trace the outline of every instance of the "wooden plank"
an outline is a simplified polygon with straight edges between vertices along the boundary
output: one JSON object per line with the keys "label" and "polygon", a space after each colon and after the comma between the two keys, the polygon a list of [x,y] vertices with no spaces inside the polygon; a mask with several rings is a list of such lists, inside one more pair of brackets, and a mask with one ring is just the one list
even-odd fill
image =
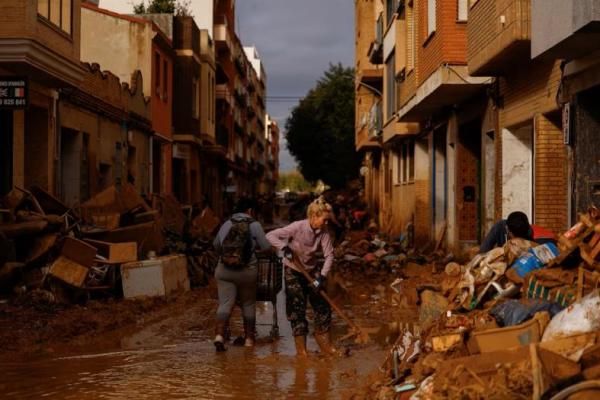
{"label": "wooden plank", "polygon": [[577,301],[581,300],[583,296],[584,273],[584,268],[580,266],[578,270],[577,292]]}
{"label": "wooden plank", "polygon": [[41,233],[48,225],[48,221],[39,220],[37,221],[30,221],[26,222],[16,223],[0,224],[0,230],[6,237],[10,239],[28,235],[35,235]]}
{"label": "wooden plank", "polygon": [[532,399],[536,400],[540,399],[542,394],[545,392],[543,375],[541,366],[538,358],[536,345],[532,342],[530,345],[530,353],[532,374],[533,392]]}
{"label": "wooden plank", "polygon": [[73,261],[64,256],[60,256],[52,265],[49,272],[51,275],[66,283],[76,287],[83,287],[89,269]]}
{"label": "wooden plank", "polygon": [[95,257],[97,252],[96,248],[80,240],[71,237],[67,237],[64,242],[63,247],[61,251],[61,255],[83,266],[88,268],[93,266]]}
{"label": "wooden plank", "polygon": [[[593,247],[590,243],[590,247],[592,247],[592,249],[590,253],[590,258],[593,260],[595,260],[600,253],[600,243],[596,243]],[[599,234],[594,234],[594,236],[597,236]]]}

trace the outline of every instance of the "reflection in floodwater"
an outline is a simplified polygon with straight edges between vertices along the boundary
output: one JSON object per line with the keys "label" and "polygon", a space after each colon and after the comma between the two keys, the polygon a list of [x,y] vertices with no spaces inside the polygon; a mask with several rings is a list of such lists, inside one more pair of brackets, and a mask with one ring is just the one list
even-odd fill
{"label": "reflection in floodwater", "polygon": [[[316,343],[309,337],[311,356],[308,360],[296,360],[293,339],[282,308],[279,313],[282,338],[271,344],[267,338],[271,321],[270,306],[258,308],[258,325],[259,340],[255,348],[230,347],[226,353],[215,354],[210,331],[174,330],[178,333],[165,332],[165,327],[186,324],[193,327],[199,314],[193,307],[182,315],[160,322],[160,328],[149,328],[121,340],[121,348],[106,352],[60,357],[40,361],[0,362],[0,393],[2,398],[119,399],[129,398],[138,399],[283,399],[291,398],[314,399],[340,398],[344,390],[357,386],[366,375],[375,369],[383,357],[384,350],[376,344],[361,348],[355,348],[349,358],[325,358],[316,353]],[[283,308],[284,299],[280,298],[278,305]]]}

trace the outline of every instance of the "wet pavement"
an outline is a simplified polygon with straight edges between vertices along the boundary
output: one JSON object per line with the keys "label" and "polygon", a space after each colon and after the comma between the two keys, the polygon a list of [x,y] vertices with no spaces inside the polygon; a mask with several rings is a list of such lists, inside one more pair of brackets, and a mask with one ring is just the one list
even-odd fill
{"label": "wet pavement", "polygon": [[[364,383],[365,377],[376,369],[385,356],[384,343],[373,343],[359,347],[352,347],[350,356],[345,358],[330,358],[319,355],[313,338],[309,337],[308,345],[311,356],[307,361],[296,360],[289,324],[285,318],[283,293],[278,300],[280,338],[272,343],[269,338],[272,319],[271,304],[262,303],[257,314],[259,339],[256,348],[230,347],[226,353],[216,354],[212,343],[212,330],[207,328],[217,303],[194,305],[176,315],[172,315],[141,330],[118,338],[118,346],[105,344],[103,349],[97,346],[82,354],[70,355],[53,354],[51,358],[0,361],[0,397],[11,399],[45,398],[76,399],[253,399],[257,398],[280,399],[296,398],[305,399],[334,399],[347,397],[351,390]],[[336,317],[334,324],[334,337],[341,337],[346,329]],[[380,321],[362,319],[361,324],[378,325]],[[240,325],[235,325],[234,334],[241,331]],[[237,311],[233,320],[240,320]]]}

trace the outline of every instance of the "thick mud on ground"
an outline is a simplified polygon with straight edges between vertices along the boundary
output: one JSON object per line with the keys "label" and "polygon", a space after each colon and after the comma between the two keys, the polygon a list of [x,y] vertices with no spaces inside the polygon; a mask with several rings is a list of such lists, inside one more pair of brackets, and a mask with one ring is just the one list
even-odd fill
{"label": "thick mud on ground", "polygon": [[[278,301],[280,338],[272,342],[269,337],[272,321],[271,303],[262,303],[257,314],[259,339],[256,347],[251,349],[230,346],[225,354],[216,354],[212,342],[212,319],[217,303],[209,296],[194,296],[194,301],[179,301],[179,307],[169,309],[151,319],[141,328],[122,329],[100,335],[74,347],[66,344],[32,354],[0,357],[0,397],[19,399],[35,398],[66,399],[269,399],[329,399],[348,398],[359,387],[364,385],[368,375],[376,370],[385,357],[385,338],[381,337],[366,345],[350,345],[350,356],[341,358],[329,358],[319,355],[313,338],[309,337],[310,359],[303,361],[296,360],[294,347],[289,324],[285,317],[284,296],[281,292]],[[364,301],[364,294],[360,303],[347,308],[363,326],[381,326],[383,309],[372,301]],[[347,331],[340,319],[335,316],[334,337],[340,338]],[[233,326],[233,335],[242,331],[238,321]],[[233,321],[241,320],[237,310]]]}

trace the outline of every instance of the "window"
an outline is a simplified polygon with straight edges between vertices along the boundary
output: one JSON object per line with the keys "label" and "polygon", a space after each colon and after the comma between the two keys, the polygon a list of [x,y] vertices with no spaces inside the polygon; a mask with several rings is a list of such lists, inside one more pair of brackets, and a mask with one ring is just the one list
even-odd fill
{"label": "window", "polygon": [[437,1],[435,0],[428,0],[427,21],[428,25],[428,29],[427,34],[428,36],[435,32],[436,28],[436,5]]}
{"label": "window", "polygon": [[199,118],[199,113],[200,91],[198,79],[194,77],[192,80],[192,91],[193,95],[192,108],[192,114],[195,119]]}
{"label": "window", "polygon": [[155,54],[154,70],[155,68],[154,74],[154,78],[155,82],[154,83],[156,96],[160,98],[161,94],[160,88],[161,78],[160,67],[161,69],[161,60],[160,55],[157,51]]}
{"label": "window", "polygon": [[163,98],[162,96],[163,101],[167,102],[168,100],[168,64],[167,59],[163,60],[163,67],[162,74],[163,72],[162,90]]}
{"label": "window", "polygon": [[400,146],[396,163],[396,183],[400,184],[413,183],[414,181],[414,141],[410,140],[402,143]]}
{"label": "window", "polygon": [[395,54],[393,51],[386,62],[386,98],[387,102],[386,115],[386,120],[390,119],[396,111],[395,104],[396,97],[395,72]]}
{"label": "window", "polygon": [[468,0],[456,0],[458,1],[457,20],[462,22],[467,21],[468,15],[468,10],[470,1]]}
{"label": "window", "polygon": [[38,14],[65,32],[71,35],[71,28],[72,24],[71,20],[72,10],[72,0],[38,0]]}

